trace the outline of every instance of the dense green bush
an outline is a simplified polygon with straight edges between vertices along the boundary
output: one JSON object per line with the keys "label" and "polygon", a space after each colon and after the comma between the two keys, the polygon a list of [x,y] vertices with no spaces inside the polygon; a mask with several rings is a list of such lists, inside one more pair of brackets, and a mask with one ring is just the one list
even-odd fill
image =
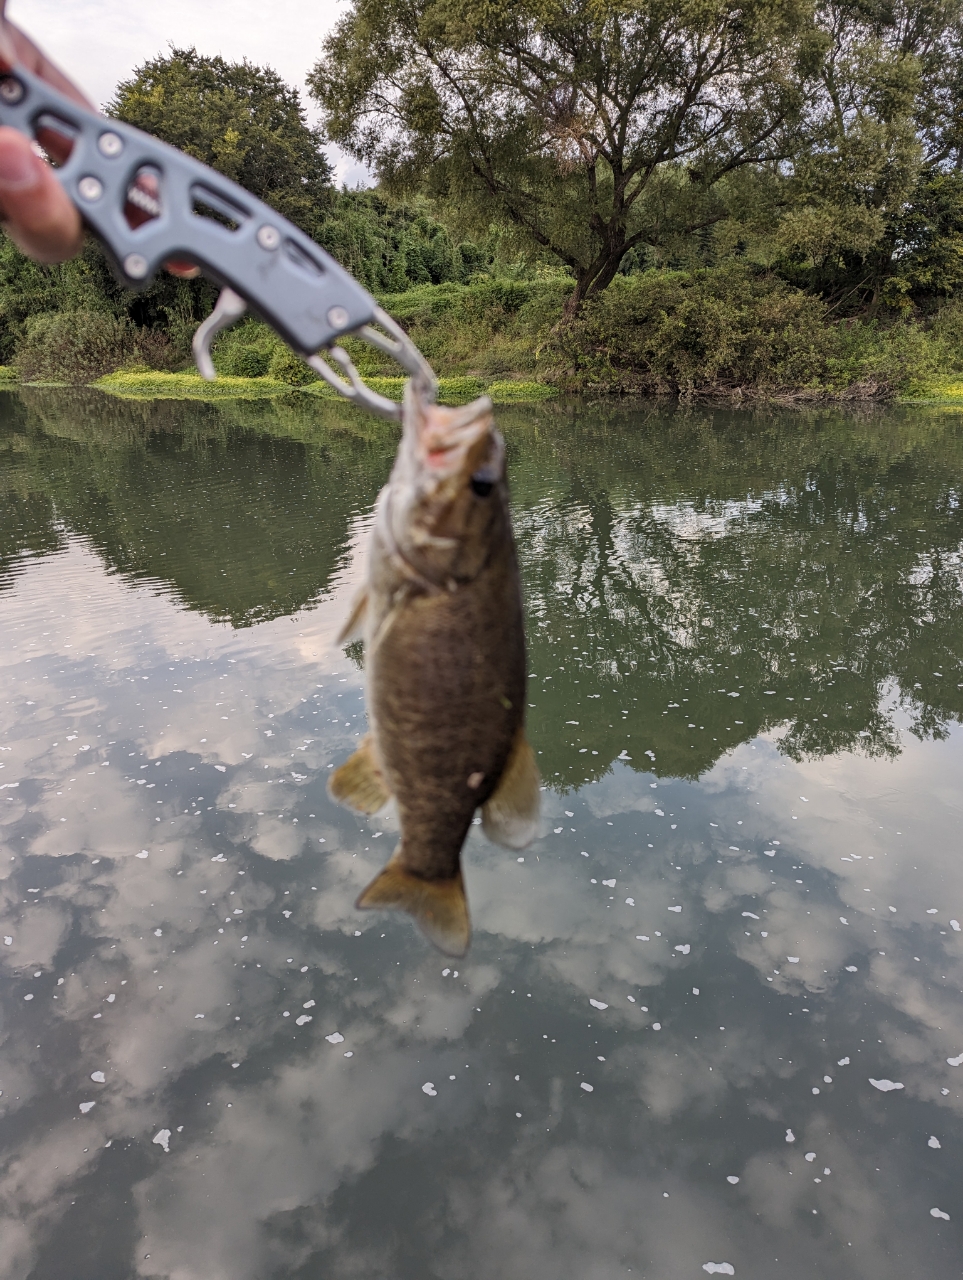
{"label": "dense green bush", "polygon": [[617,278],[605,293],[585,307],[579,318],[556,326],[541,347],[539,368],[544,378],[567,390],[693,396],[881,396],[909,389],[932,374],[945,357],[942,343],[912,320],[901,319],[890,325],[852,320],[835,323],[825,303],[770,274],[734,262],[723,267],[688,272],[650,271],[637,276]]}
{"label": "dense green bush", "polygon": [[303,386],[319,380],[318,376],[294,351],[278,340],[270,360],[268,374],[272,379],[293,386]]}
{"label": "dense green bush", "polygon": [[161,332],[137,327],[125,316],[118,317],[108,312],[76,310],[40,313],[26,320],[23,335],[16,348],[12,364],[24,382],[43,381],[85,385],[107,373],[135,366],[169,370],[176,362],[176,353],[168,337]]}

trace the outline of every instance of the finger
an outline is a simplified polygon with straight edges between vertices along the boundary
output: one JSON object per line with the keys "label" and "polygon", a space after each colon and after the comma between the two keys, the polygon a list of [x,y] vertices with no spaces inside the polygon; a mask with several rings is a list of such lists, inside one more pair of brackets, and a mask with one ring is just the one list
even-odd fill
{"label": "finger", "polygon": [[56,263],[73,256],[81,246],[83,234],[80,216],[48,165],[35,153],[28,139],[12,128],[0,126],[0,217],[5,222],[8,235],[26,254],[41,262]]}

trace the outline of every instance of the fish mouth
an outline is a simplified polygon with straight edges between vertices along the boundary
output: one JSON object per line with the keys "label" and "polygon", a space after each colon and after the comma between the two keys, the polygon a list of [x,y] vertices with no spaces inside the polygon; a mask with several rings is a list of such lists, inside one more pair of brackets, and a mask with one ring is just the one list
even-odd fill
{"label": "fish mouth", "polygon": [[483,396],[466,405],[454,408],[427,403],[412,379],[405,394],[405,436],[418,470],[436,484],[461,478],[467,479],[486,459],[494,429],[493,410],[489,397]]}

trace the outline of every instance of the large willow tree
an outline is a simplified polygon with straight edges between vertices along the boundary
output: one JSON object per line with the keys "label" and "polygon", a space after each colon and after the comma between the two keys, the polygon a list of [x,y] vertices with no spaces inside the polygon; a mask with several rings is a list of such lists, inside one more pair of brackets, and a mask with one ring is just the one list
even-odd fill
{"label": "large willow tree", "polygon": [[555,256],[576,278],[571,309],[610,283],[627,253],[637,245],[657,240],[662,219],[691,231],[722,216],[711,197],[718,180],[742,168],[775,163],[788,153],[787,135],[803,104],[803,90],[825,45],[806,0],[427,0],[351,0],[349,9],[327,40],[309,85],[324,111],[328,137],[371,165],[389,192],[425,191],[437,198],[467,226],[500,223],[531,249]]}

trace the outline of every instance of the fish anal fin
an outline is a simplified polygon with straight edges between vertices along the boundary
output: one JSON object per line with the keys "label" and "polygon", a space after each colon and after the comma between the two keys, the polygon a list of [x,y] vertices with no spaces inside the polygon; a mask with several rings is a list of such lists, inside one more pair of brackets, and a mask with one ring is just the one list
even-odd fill
{"label": "fish anal fin", "polygon": [[366,588],[359,591],[353,603],[350,615],[338,634],[336,643],[341,644],[356,640],[361,638],[368,604],[368,593]]}
{"label": "fish anal fin", "polygon": [[520,726],[496,790],[482,808],[483,829],[490,840],[510,849],[521,849],[528,845],[537,833],[540,804],[540,777],[534,753],[525,735],[524,728]]}
{"label": "fish anal fin", "polygon": [[358,909],[395,909],[404,911],[411,915],[424,935],[444,954],[455,957],[465,956],[471,936],[470,920],[461,871],[451,878],[440,880],[426,880],[404,869],[396,855],[360,895],[356,903]]}
{"label": "fish anal fin", "polygon": [[365,814],[373,814],[383,807],[391,797],[375,761],[371,736],[367,734],[354,754],[331,775],[328,784],[329,793],[333,799]]}

